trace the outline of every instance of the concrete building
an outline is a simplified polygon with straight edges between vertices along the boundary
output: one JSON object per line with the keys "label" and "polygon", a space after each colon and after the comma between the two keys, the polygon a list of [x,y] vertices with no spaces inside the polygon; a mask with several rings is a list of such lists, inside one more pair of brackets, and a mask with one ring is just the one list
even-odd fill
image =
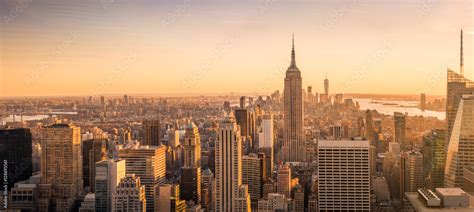
{"label": "concrete building", "polygon": [[146,206],[147,206],[146,202],[145,193],[145,186],[141,184],[140,179],[141,178],[133,174],[127,174],[126,177],[121,179],[116,191],[114,204],[114,211],[121,212],[143,212],[147,211]]}
{"label": "concrete building", "polygon": [[242,184],[244,184],[248,185],[248,189],[250,197],[252,204],[252,206],[257,206],[258,201],[261,197],[261,185],[262,183],[261,178],[262,180],[261,171],[261,159],[255,154],[251,153],[251,154],[247,156],[243,156],[242,161]]}
{"label": "concrete building", "polygon": [[474,166],[470,166],[468,167],[464,167],[463,174],[463,187],[462,189],[467,192],[474,192]]}
{"label": "concrete building", "polygon": [[284,195],[285,195],[286,198],[291,198],[291,170],[289,166],[287,165],[283,165],[279,167],[277,171],[277,193]]}
{"label": "concrete building", "polygon": [[166,151],[166,147],[162,145],[158,146],[136,146],[125,148],[119,149],[119,158],[126,160],[126,174],[134,174],[140,178],[141,184],[145,186],[147,210],[153,210],[154,206],[155,188],[159,185],[165,183],[166,167],[166,161],[165,157]]}
{"label": "concrete building", "polygon": [[[353,140],[333,141],[323,140],[318,142],[318,206],[320,211],[340,211],[347,210],[370,211],[371,207],[370,192],[371,192],[370,177],[369,142],[365,140]],[[337,185],[337,189],[335,189],[334,185]]]}
{"label": "concrete building", "polygon": [[79,209],[79,212],[94,212],[96,211],[95,204],[95,194],[93,193],[88,193],[85,197]]}
{"label": "concrete building", "polygon": [[24,181],[19,182],[15,184],[13,188],[11,188],[10,197],[10,202],[9,209],[19,210],[24,211],[34,211],[38,206],[38,200],[37,202],[38,194],[38,185],[40,182],[40,174],[37,174]]}
{"label": "concrete building", "polygon": [[284,195],[276,193],[269,193],[267,199],[260,199],[258,202],[258,206],[257,211],[260,212],[267,212],[284,211],[288,211],[289,208],[288,203],[289,201]]}
{"label": "concrete building", "polygon": [[180,186],[176,184],[163,184],[158,187],[159,192],[156,192],[160,195],[157,197],[157,203],[155,206],[155,210],[153,211],[168,212],[173,212],[177,211],[181,212],[185,210],[186,206],[186,204],[185,200],[181,200],[180,197]]}
{"label": "concrete building", "polygon": [[470,198],[474,198],[474,197],[466,192],[459,188],[436,188],[435,192],[429,189],[420,189],[416,192],[405,192],[405,198],[403,207],[403,211],[412,212],[434,212],[438,211],[449,212],[467,212],[474,211],[474,208],[472,204],[470,204]]}
{"label": "concrete building", "polygon": [[41,181],[39,185],[39,211],[50,211],[48,210],[65,211],[72,210],[74,204],[83,188],[82,169],[81,138],[80,129],[81,128],[66,124],[57,124],[45,127],[41,131],[42,136],[41,141],[42,150],[41,155]]}

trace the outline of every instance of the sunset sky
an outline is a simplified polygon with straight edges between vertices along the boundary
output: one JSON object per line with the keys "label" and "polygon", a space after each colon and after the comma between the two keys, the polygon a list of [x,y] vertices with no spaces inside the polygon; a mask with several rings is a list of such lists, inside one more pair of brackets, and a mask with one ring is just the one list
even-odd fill
{"label": "sunset sky", "polygon": [[473,58],[474,38],[473,4],[471,0],[285,0],[183,0],[167,1],[137,0],[132,1],[112,0],[82,0],[78,1],[42,0],[1,0],[0,5],[0,96],[34,96],[122,94],[247,93],[267,94],[283,87],[284,72],[290,63],[291,37],[295,33],[296,62],[302,73],[304,87],[311,85],[316,92],[323,92],[323,81],[326,75],[330,81],[330,93],[335,93],[442,94],[446,92],[446,68],[459,71],[459,45],[460,28],[464,29],[465,76],[474,80]]}

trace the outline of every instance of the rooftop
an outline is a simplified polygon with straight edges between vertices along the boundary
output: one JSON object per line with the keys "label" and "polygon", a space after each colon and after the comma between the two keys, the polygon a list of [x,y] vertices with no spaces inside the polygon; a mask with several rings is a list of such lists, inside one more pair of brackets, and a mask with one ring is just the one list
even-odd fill
{"label": "rooftop", "polygon": [[318,147],[328,147],[345,148],[349,147],[350,148],[354,147],[363,148],[368,148],[369,146],[369,142],[366,140],[321,140],[319,141],[318,142]]}

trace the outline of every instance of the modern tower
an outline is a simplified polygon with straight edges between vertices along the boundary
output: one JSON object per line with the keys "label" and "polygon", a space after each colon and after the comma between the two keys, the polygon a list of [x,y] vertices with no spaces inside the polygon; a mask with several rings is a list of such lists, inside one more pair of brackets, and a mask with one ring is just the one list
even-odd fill
{"label": "modern tower", "polygon": [[474,165],[474,131],[473,127],[474,119],[474,95],[463,95],[459,103],[456,116],[453,125],[451,136],[449,139],[449,144],[447,152],[445,171],[445,187],[463,187],[463,168],[465,167]]}
{"label": "modern tower", "polygon": [[2,169],[2,173],[7,174],[8,177],[3,180],[7,180],[7,190],[3,186],[4,191],[9,190],[14,187],[14,183],[26,180],[28,180],[32,173],[33,164],[32,163],[32,135],[29,129],[24,128],[10,129],[12,128],[0,129],[0,160],[2,164],[6,164],[7,173],[3,173],[4,169]]}
{"label": "modern tower", "polygon": [[82,169],[81,140],[80,128],[66,124],[56,124],[42,128],[41,137],[41,145],[42,149],[41,156],[41,180],[39,186],[39,211],[50,211],[48,210],[65,211],[72,210],[75,201],[83,188]]}
{"label": "modern tower", "polygon": [[305,145],[304,124],[302,84],[301,72],[296,65],[295,57],[294,40],[293,38],[291,57],[291,62],[286,72],[286,76],[284,80],[284,147],[283,145],[284,160],[291,162],[301,162],[305,161]]}
{"label": "modern tower", "polygon": [[100,212],[115,211],[114,206],[114,201],[117,187],[121,179],[126,176],[126,168],[124,160],[103,160],[95,163],[95,172],[96,170],[95,179],[95,203],[96,211]]}
{"label": "modern tower", "polygon": [[274,146],[274,134],[273,117],[271,113],[262,116],[261,131],[260,133],[259,131],[259,152],[264,153],[265,155],[265,166],[266,170],[265,172],[267,176],[271,175],[272,172],[273,174],[273,168]]}
{"label": "modern tower", "polygon": [[160,139],[160,133],[161,129],[159,120],[146,120],[143,122],[144,138],[142,145],[158,146],[161,144]]}
{"label": "modern tower", "polygon": [[366,140],[323,140],[318,142],[318,203],[320,211],[370,211],[371,200],[370,170],[369,151],[370,143]]}
{"label": "modern tower", "polygon": [[147,211],[153,211],[154,207],[155,187],[164,183],[165,182],[166,168],[166,160],[165,156],[166,152],[166,147],[162,145],[158,146],[142,146],[126,148],[119,150],[119,159],[126,159],[126,174],[134,174],[138,177],[140,177],[141,182],[145,187],[146,199]]}
{"label": "modern tower", "polygon": [[90,139],[82,141],[82,155],[83,163],[82,161],[83,171],[83,181],[84,187],[89,187],[91,192],[95,192],[95,183],[94,185],[95,177],[95,163],[105,159],[106,157],[106,140],[98,139]]}
{"label": "modern tower", "polygon": [[451,137],[451,134],[455,118],[456,118],[457,111],[460,100],[463,94],[474,94],[474,82],[464,77],[464,71],[463,48],[463,32],[461,29],[460,65],[460,74],[455,72],[448,68],[447,75],[447,86],[446,109],[447,129],[447,133],[446,142],[445,146],[449,145],[448,142]]}
{"label": "modern tower", "polygon": [[[242,140],[240,134],[240,129],[236,122],[232,113],[224,118],[219,127],[216,144],[215,145],[215,179],[216,183],[215,192],[215,204],[214,211],[219,212],[236,211],[240,208],[238,199],[240,199],[242,180]],[[242,194],[248,197],[248,205],[250,205],[250,198],[248,194]]]}
{"label": "modern tower", "polygon": [[425,182],[425,186],[432,189],[444,187],[444,179],[445,157],[446,156],[445,151],[444,144],[446,133],[445,129],[436,129],[423,136],[423,147],[422,147],[424,174]]}
{"label": "modern tower", "polygon": [[394,128],[395,132],[394,134],[395,138],[395,142],[399,143],[402,149],[404,149],[408,148],[408,145],[406,141],[406,134],[405,130],[406,126],[406,118],[405,114],[398,112],[394,112]]}

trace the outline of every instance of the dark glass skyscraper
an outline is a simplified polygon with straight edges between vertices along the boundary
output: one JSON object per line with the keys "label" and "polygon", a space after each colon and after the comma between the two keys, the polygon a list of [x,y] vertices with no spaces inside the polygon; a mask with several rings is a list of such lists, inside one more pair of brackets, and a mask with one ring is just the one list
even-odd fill
{"label": "dark glass skyscraper", "polygon": [[7,170],[8,191],[15,185],[13,184],[20,181],[27,180],[32,174],[32,137],[31,133],[29,129],[22,128],[18,128],[14,129],[6,128],[8,129],[0,129],[0,157],[2,165],[2,177],[5,169]]}

